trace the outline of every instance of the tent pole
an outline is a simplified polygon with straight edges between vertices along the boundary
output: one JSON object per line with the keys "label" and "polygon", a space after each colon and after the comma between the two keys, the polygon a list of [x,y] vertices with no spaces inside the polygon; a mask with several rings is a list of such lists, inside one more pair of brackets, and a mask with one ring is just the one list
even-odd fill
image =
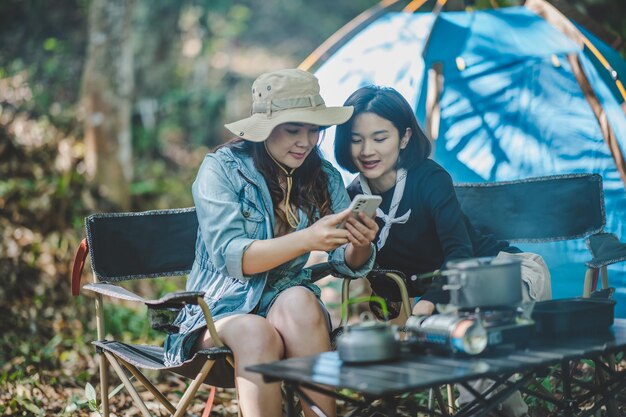
{"label": "tent pole", "polygon": [[351,39],[364,27],[385,13],[400,0],[382,0],[380,3],[366,10],[357,16],[333,34],[317,48],[306,58],[301,62],[298,68],[310,72],[312,68],[322,63],[331,55]]}
{"label": "tent pole", "polygon": [[592,53],[609,73],[611,76],[621,94],[625,102],[626,100],[626,91],[621,81],[618,76],[617,72],[612,68],[610,64],[597,48],[581,33],[582,39],[584,44]]}

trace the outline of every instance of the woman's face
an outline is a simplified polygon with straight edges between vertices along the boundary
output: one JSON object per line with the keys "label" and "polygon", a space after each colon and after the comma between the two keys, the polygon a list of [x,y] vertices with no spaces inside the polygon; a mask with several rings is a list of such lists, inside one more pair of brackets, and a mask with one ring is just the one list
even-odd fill
{"label": "woman's face", "polygon": [[[395,126],[388,120],[370,112],[358,114],[354,120],[352,128],[351,149],[352,160],[359,171],[370,181],[371,185],[378,184],[383,185],[382,190],[390,188],[395,184],[396,166],[400,151],[406,147],[412,131],[408,128],[401,138]],[[377,187],[380,191],[382,187]]]}
{"label": "woman's face", "polygon": [[305,123],[287,123],[276,126],[266,141],[267,148],[269,152],[277,161],[290,168],[298,168],[303,164],[306,158],[317,144],[320,130],[319,126]]}

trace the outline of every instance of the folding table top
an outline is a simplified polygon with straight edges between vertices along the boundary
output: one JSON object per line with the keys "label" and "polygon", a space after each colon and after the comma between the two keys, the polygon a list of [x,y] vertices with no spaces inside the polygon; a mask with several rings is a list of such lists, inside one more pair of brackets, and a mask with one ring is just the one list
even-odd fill
{"label": "folding table top", "polygon": [[251,366],[248,370],[261,373],[267,380],[281,380],[303,384],[319,384],[338,389],[347,388],[369,396],[381,397],[416,391],[436,386],[487,377],[539,369],[567,360],[597,357],[602,354],[626,349],[626,320],[616,320],[608,334],[592,336],[570,337],[558,337],[534,340],[526,349],[497,349],[477,357],[463,356],[442,356],[409,352],[404,352],[399,360],[381,363],[359,364],[346,364],[341,361],[336,351],[328,352],[313,356],[289,359],[267,364]]}

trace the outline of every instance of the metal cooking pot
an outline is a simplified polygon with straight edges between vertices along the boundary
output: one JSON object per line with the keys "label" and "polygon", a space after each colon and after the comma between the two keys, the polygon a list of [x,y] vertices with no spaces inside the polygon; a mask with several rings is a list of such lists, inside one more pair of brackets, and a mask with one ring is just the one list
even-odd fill
{"label": "metal cooking pot", "polygon": [[513,306],[520,304],[523,300],[522,295],[521,261],[509,259],[498,259],[491,257],[482,257],[446,262],[447,269],[441,273],[446,277],[447,284],[443,285],[442,289],[450,291],[450,304],[462,308]]}
{"label": "metal cooking pot", "polygon": [[398,340],[396,340],[395,328],[384,322],[376,322],[367,312],[361,315],[362,322],[357,324],[347,326],[345,332],[338,337],[337,344],[337,349],[341,360],[345,362],[373,362],[389,360],[397,358],[399,353],[400,345]]}

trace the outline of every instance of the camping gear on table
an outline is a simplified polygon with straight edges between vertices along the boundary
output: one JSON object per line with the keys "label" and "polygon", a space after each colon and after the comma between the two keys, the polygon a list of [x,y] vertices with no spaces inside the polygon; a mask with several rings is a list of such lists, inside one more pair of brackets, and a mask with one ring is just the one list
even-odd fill
{"label": "camping gear on table", "polygon": [[406,326],[413,346],[419,348],[433,348],[438,351],[448,353],[464,353],[472,355],[479,354],[488,348],[504,345],[522,346],[529,340],[534,332],[534,323],[530,317],[535,303],[522,304],[521,261],[510,259],[500,259],[493,257],[480,257],[447,262],[445,270],[416,277],[420,279],[438,277],[432,285],[443,290],[450,291],[450,304],[437,306],[441,314],[430,317],[413,316],[408,319]]}
{"label": "camping gear on table", "polygon": [[482,257],[446,262],[447,269],[441,273],[446,277],[447,284],[442,289],[450,291],[450,304],[460,308],[511,306],[516,305],[522,302],[522,293],[521,262],[516,260],[504,259],[496,259],[492,257]]}
{"label": "camping gear on table", "polygon": [[478,354],[484,351],[487,346],[488,339],[486,331],[480,318],[474,319],[459,316],[455,314],[441,314],[429,316],[413,316],[409,317],[405,325],[410,335],[410,340],[416,344],[441,350],[452,352],[460,352],[472,355]]}
{"label": "camping gear on table", "polygon": [[[340,359],[345,362],[375,362],[396,359],[400,352],[400,342],[396,335],[397,326],[392,326],[387,322],[377,322],[370,312],[365,312],[360,315],[360,323],[345,326],[344,330],[337,336],[336,344]],[[384,316],[387,317],[388,312],[385,300],[377,296],[361,297],[349,299],[342,303],[342,324],[347,320],[349,304],[367,301],[371,303],[378,303]]]}
{"label": "camping gear on table", "polygon": [[362,313],[360,323],[347,326],[344,332],[338,337],[337,344],[337,349],[341,360],[345,362],[375,362],[396,359],[400,351],[400,341],[396,339],[396,327],[390,325],[386,322],[375,321],[373,317],[368,313]]}
{"label": "camping gear on table", "polygon": [[514,307],[493,308],[482,311],[478,309],[462,309],[426,317],[416,316],[411,316],[405,325],[408,336],[408,344],[415,350],[431,349],[436,353],[477,355],[485,351],[501,347],[513,347],[520,348],[526,346],[535,332],[535,322],[528,317],[528,310],[533,309],[531,304],[526,310]]}
{"label": "camping gear on table", "polygon": [[608,331],[614,320],[614,307],[617,301],[607,298],[568,298],[564,299],[549,300],[536,303],[532,316],[536,323],[536,332],[541,335],[586,335]]}
{"label": "camping gear on table", "polygon": [[428,280],[436,278],[430,285],[430,289],[440,289],[450,292],[450,306],[444,310],[465,308],[518,306],[522,301],[522,290],[521,261],[513,259],[498,259],[494,257],[479,257],[446,262],[446,270],[440,270],[430,273],[412,276],[411,280]]}

